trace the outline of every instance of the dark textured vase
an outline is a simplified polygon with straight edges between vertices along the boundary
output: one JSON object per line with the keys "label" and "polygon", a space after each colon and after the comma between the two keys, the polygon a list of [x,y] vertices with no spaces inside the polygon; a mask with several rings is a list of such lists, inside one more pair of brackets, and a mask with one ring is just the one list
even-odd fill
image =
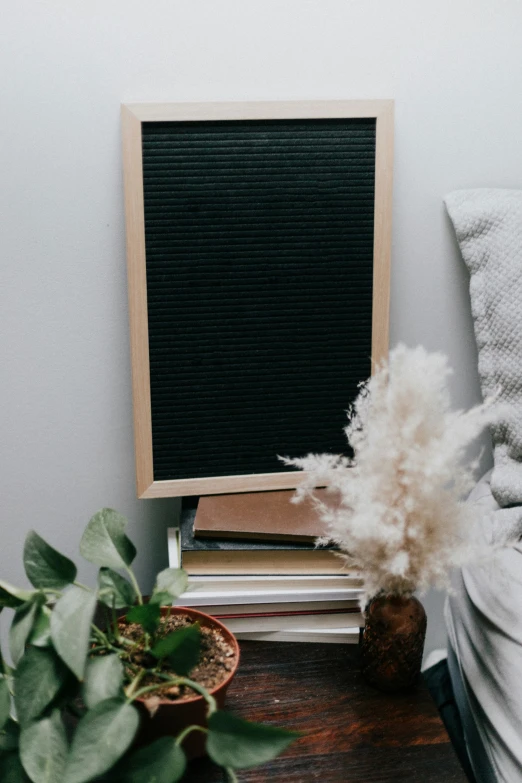
{"label": "dark textured vase", "polygon": [[426,614],[422,605],[414,596],[379,595],[370,602],[365,612],[365,624],[361,641],[361,672],[368,683],[384,691],[392,692],[414,687],[420,674],[427,623]]}

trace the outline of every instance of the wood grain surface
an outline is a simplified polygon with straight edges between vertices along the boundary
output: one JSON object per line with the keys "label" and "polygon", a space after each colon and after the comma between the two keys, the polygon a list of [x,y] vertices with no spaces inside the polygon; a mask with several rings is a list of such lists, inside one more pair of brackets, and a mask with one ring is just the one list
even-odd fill
{"label": "wood grain surface", "polygon": [[[420,783],[465,783],[466,779],[435,706],[423,682],[412,692],[399,695],[385,695],[365,684],[360,675],[357,648],[346,645],[244,642],[241,646],[241,664],[228,696],[227,707],[242,717],[298,730],[306,733],[279,758],[259,768],[237,772],[241,783],[267,781],[341,783],[386,783],[390,781]],[[207,759],[192,762],[184,781],[210,783],[226,780],[224,773]]]}

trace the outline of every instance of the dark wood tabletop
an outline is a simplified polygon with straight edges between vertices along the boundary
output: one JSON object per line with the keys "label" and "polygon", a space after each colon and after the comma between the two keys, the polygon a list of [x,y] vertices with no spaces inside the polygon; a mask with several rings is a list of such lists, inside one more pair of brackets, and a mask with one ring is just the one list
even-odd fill
{"label": "dark wood tabletop", "polygon": [[[240,668],[229,690],[226,706],[240,717],[303,731],[307,734],[295,742],[277,759],[259,768],[238,771],[241,783],[266,781],[340,783],[407,783],[467,783],[435,705],[421,679],[415,691],[398,695],[384,695],[363,682],[359,672],[357,647],[352,645],[242,642]],[[224,773],[207,759],[192,761],[183,782],[212,783],[226,780]]]}

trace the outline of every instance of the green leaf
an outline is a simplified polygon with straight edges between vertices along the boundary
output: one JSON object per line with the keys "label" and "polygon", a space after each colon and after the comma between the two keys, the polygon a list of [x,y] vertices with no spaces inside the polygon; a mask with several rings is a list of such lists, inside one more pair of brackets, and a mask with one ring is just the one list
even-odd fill
{"label": "green leaf", "polygon": [[29,580],[36,588],[47,589],[55,589],[59,590],[74,582],[77,572],[75,564],[48,544],[35,531],[29,531],[25,541],[23,558],[25,571]]}
{"label": "green leaf", "polygon": [[175,783],[182,778],[186,768],[186,757],[181,747],[177,746],[175,738],[171,737],[163,737],[138,750],[130,756],[123,767],[123,771],[125,783]]}
{"label": "green leaf", "polygon": [[18,720],[23,727],[30,721],[37,718],[56,696],[62,686],[68,679],[67,670],[52,648],[43,649],[34,647],[29,647],[22,658],[16,670],[15,675],[14,701]]}
{"label": "green leaf", "polygon": [[47,606],[39,606],[37,614],[28,642],[32,645],[40,647],[48,647],[51,643],[51,632],[50,627],[51,609]]}
{"label": "green leaf", "polygon": [[132,607],[126,616],[126,620],[131,623],[137,623],[141,625],[148,634],[155,634],[160,621],[161,611],[160,605],[149,603]]}
{"label": "green leaf", "polygon": [[[12,676],[14,672],[14,668],[13,668],[7,664],[2,653],[1,646],[0,647],[0,675]],[[0,608],[0,612],[2,611]]]}
{"label": "green leaf", "polygon": [[177,568],[167,568],[157,575],[156,583],[153,593],[168,593],[175,599],[185,592],[188,586],[188,578],[187,574],[183,569]]}
{"label": "green leaf", "polygon": [[87,665],[83,687],[83,698],[87,707],[91,709],[101,702],[108,699],[123,697],[123,666],[117,654],[110,654],[89,659]]}
{"label": "green leaf", "polygon": [[0,580],[0,607],[16,608],[28,601],[35,595],[35,591],[28,591],[17,588],[2,580]]}
{"label": "green leaf", "polygon": [[20,756],[22,764],[26,772],[34,783],[61,783],[65,767],[68,749],[65,728],[58,710],[54,710],[49,717],[30,724],[22,729],[20,737]]}
{"label": "green leaf", "polygon": [[80,587],[72,587],[57,602],[52,612],[51,619],[51,635],[53,644],[59,655],[79,680],[83,679],[89,649],[91,626],[96,606],[96,595]]}
{"label": "green leaf", "polygon": [[151,597],[149,603],[153,604],[157,604],[159,606],[172,606],[173,602],[173,598],[171,594],[167,592],[155,592]]}
{"label": "green leaf", "polygon": [[[9,719],[2,730],[0,730],[0,756],[7,752],[17,749],[19,744],[20,727],[14,720]],[[4,780],[3,779],[0,775],[0,780]]]}
{"label": "green leaf", "polygon": [[227,712],[219,710],[211,715],[208,722],[209,730],[207,741],[207,751],[212,760],[224,767],[230,767],[238,769],[256,766],[272,760],[301,734],[297,732],[292,732],[272,726],[248,722],[234,716]]}
{"label": "green leaf", "polygon": [[129,522],[115,510],[104,508],[92,517],[87,526],[80,543],[80,551],[83,557],[98,566],[119,569],[130,566],[136,554],[136,548],[123,532]]}
{"label": "green leaf", "polygon": [[73,738],[65,773],[64,783],[85,783],[106,772],[120,759],[132,743],[139,724],[139,714],[134,706],[116,699],[111,699],[99,703],[80,720]]}
{"label": "green leaf", "polygon": [[[26,643],[32,631],[39,609],[39,602],[34,599],[26,603],[16,609],[11,626],[9,636],[9,646],[11,655],[14,663],[17,665],[24,652]],[[43,595],[40,597],[45,600]]]}
{"label": "green leaf", "polygon": [[31,783],[24,770],[21,763],[17,752],[10,752],[0,757],[0,779],[2,783]]}
{"label": "green leaf", "polygon": [[135,591],[132,585],[124,578],[116,572],[105,567],[100,569],[98,577],[98,596],[99,600],[111,608],[113,607],[117,609],[132,606],[136,597]]}
{"label": "green leaf", "polygon": [[4,729],[10,717],[11,707],[11,698],[7,679],[4,677],[0,677],[0,730]]}
{"label": "green leaf", "polygon": [[198,622],[192,625],[175,631],[162,639],[152,648],[151,653],[157,658],[161,659],[168,657],[169,663],[177,674],[185,677],[198,662],[200,654],[201,633]]}

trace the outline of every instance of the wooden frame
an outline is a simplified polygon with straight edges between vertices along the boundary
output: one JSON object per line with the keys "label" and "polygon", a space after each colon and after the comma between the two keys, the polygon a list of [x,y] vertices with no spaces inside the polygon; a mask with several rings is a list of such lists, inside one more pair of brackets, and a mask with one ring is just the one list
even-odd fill
{"label": "wooden frame", "polygon": [[389,100],[357,101],[271,102],[222,103],[122,104],[122,124],[130,322],[136,468],[138,498],[145,498],[255,491],[295,488],[304,475],[300,472],[292,472],[175,480],[155,481],[153,475],[153,463],[147,302],[144,203],[142,172],[142,124],[146,122],[220,120],[342,118],[376,118],[375,190],[372,329],[372,366],[387,356],[388,346],[392,198],[393,142],[393,101]]}

